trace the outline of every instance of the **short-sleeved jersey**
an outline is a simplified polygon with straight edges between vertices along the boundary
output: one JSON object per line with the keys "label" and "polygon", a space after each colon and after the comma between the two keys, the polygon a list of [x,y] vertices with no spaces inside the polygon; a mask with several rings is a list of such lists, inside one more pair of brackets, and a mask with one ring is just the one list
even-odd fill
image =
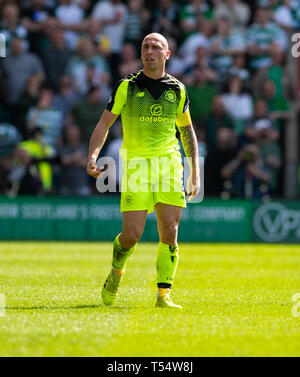
{"label": "short-sleeved jersey", "polygon": [[121,150],[121,155],[124,159],[126,150],[127,158],[141,157],[148,158],[162,156],[178,149],[178,141],[176,137],[176,123],[181,126],[186,126],[190,124],[189,109],[188,110],[189,102],[185,87],[182,83],[167,73],[163,78],[155,80],[150,78],[141,71],[130,75],[118,82],[113,92],[107,106],[107,110],[117,115],[121,114],[123,130],[123,144]]}

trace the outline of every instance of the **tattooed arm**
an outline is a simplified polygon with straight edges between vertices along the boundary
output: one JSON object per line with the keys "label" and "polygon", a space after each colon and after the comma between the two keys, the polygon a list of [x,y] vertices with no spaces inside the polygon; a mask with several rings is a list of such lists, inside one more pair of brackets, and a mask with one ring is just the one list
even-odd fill
{"label": "tattooed arm", "polygon": [[198,145],[196,136],[192,125],[190,124],[187,126],[177,126],[180,133],[181,140],[185,154],[189,158],[189,162],[191,174],[188,180],[188,184],[187,193],[192,195],[190,196],[189,201],[193,199],[199,193],[200,189],[199,161],[198,160]]}
{"label": "tattooed arm", "polygon": [[95,178],[101,177],[102,168],[98,169],[96,165],[97,159],[102,148],[108,135],[109,129],[114,122],[118,116],[114,114],[107,110],[104,110],[101,118],[96,126],[91,138],[89,146],[89,153],[87,167],[87,173]]}

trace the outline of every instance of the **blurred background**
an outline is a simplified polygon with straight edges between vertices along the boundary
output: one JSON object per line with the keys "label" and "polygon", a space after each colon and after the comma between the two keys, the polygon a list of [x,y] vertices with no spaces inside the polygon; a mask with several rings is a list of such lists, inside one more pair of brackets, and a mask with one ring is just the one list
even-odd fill
{"label": "blurred background", "polygon": [[[292,37],[300,28],[300,0],[264,0],[250,1],[232,0],[190,1],[160,0],[148,2],[141,0],[18,0],[1,0],[0,30],[6,41],[6,57],[0,60],[0,239],[56,239],[61,232],[56,228],[48,234],[49,224],[38,235],[35,221],[62,219],[61,238],[74,239],[74,221],[88,220],[113,221],[108,227],[113,233],[119,220],[117,208],[118,192],[113,199],[110,193],[99,194],[94,180],[89,178],[85,172],[89,138],[105,107],[113,87],[119,79],[141,68],[140,47],[143,37],[150,32],[159,32],[168,38],[172,55],[166,70],[185,84],[189,95],[191,116],[198,140],[200,156],[205,158],[205,209],[201,212],[189,211],[183,221],[194,221],[195,235],[186,240],[233,240],[229,234],[235,234],[239,241],[252,241],[253,223],[259,240],[275,242],[286,239],[292,231],[291,242],[298,242],[300,238],[300,216],[296,209],[300,192],[299,147],[298,125],[299,121],[300,66],[298,58],[292,56]],[[118,121],[111,129],[101,155],[118,159],[122,138],[121,126]],[[96,230],[92,235],[84,230],[77,232],[78,239],[99,239]],[[27,220],[23,232],[16,229],[17,225],[17,221]],[[69,203],[67,207],[50,207],[50,203]],[[66,220],[70,220],[70,236],[66,230]],[[261,217],[254,217],[259,208]],[[71,206],[78,208],[72,215]],[[106,209],[114,218],[104,214]],[[226,228],[226,220],[232,228]]]}

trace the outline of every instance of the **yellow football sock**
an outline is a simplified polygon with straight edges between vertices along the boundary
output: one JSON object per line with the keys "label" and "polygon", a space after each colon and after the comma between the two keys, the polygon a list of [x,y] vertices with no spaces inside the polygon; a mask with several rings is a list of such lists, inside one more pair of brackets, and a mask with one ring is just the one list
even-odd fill
{"label": "yellow football sock", "polygon": [[170,293],[170,289],[166,288],[158,288],[158,296],[164,296]]}

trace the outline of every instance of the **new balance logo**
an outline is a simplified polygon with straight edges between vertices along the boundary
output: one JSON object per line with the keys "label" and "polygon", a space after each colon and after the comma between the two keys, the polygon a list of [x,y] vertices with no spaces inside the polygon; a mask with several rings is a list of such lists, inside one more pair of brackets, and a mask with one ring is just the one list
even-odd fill
{"label": "new balance logo", "polygon": [[138,92],[136,96],[137,97],[143,97],[145,93],[143,92]]}

